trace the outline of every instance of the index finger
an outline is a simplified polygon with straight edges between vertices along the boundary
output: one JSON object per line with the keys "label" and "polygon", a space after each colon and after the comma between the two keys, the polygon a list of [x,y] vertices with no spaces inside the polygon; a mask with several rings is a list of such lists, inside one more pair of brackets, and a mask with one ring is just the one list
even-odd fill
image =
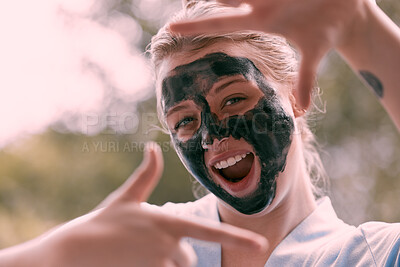
{"label": "index finger", "polygon": [[205,220],[200,223],[174,217],[166,220],[168,222],[164,222],[164,226],[168,228],[169,232],[178,237],[190,237],[206,241],[217,242],[232,248],[241,249],[254,249],[262,251],[267,249],[268,242],[265,237],[251,231],[233,226],[228,224],[222,223],[215,224]]}
{"label": "index finger", "polygon": [[171,23],[169,27],[172,32],[179,33],[185,35],[190,35],[208,33],[216,33],[234,31],[247,29],[246,30],[253,28],[252,25],[249,25],[251,21],[249,18],[248,14],[236,14],[234,15],[229,15],[207,18],[198,19]]}
{"label": "index finger", "polygon": [[302,49],[302,58],[300,63],[299,76],[295,92],[296,104],[297,107],[302,110],[306,110],[309,108],[311,101],[311,94],[316,82],[316,77],[318,66],[326,52],[323,48],[315,49],[311,51],[309,50]]}

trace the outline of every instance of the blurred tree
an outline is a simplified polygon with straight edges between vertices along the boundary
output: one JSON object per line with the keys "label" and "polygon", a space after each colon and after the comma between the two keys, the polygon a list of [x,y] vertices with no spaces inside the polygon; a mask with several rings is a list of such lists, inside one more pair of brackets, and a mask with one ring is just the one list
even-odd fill
{"label": "blurred tree", "polygon": [[[168,136],[157,131],[151,131],[152,121],[145,116],[155,117],[155,98],[150,98],[134,108],[139,120],[139,125],[132,131],[125,133],[117,133],[110,127],[95,135],[85,135],[72,132],[62,124],[53,125],[47,132],[21,140],[0,150],[0,247],[12,245],[36,236],[52,226],[85,213],[94,207],[110,192],[118,187],[141,162],[144,142],[154,140],[161,144],[165,160],[165,171],[162,179],[150,199],[150,203],[161,204],[167,201],[182,202],[195,199],[192,194],[193,180],[184,168],[170,145]],[[325,114],[315,113],[310,116],[312,127],[324,149],[323,159],[332,183],[330,194],[339,216],[347,222],[357,224],[367,220],[400,221],[400,212],[397,206],[400,200],[400,168],[399,135],[372,92],[367,89],[337,54],[333,53],[324,61],[320,74],[319,85],[323,92],[322,100],[327,102]],[[93,20],[104,24],[116,12],[123,13],[139,22],[143,30],[141,42],[133,44],[144,50],[151,37],[163,23],[170,13],[180,5],[180,0],[169,1],[147,0],[115,0],[98,2],[106,3],[106,7],[93,14]],[[400,17],[400,4],[398,0],[382,0],[377,2],[399,25]],[[130,105],[129,100],[125,105]]]}
{"label": "blurred tree", "polygon": [[[0,151],[0,221],[1,229],[8,229],[5,233],[0,236],[0,248],[36,236],[51,226],[84,214],[93,208],[112,191],[124,182],[141,161],[145,142],[151,140],[158,142],[162,148],[165,162],[165,170],[162,180],[148,202],[161,205],[167,201],[182,202],[194,199],[191,191],[192,183],[187,172],[183,167],[170,144],[168,136],[155,131],[148,131],[152,129],[147,120],[142,120],[136,132],[131,134],[110,134],[109,128],[96,136],[88,136],[80,134],[62,133],[49,129],[45,134],[35,136],[11,145]],[[154,104],[156,100],[152,99],[140,104],[138,110],[140,115],[145,114],[155,116]]]}

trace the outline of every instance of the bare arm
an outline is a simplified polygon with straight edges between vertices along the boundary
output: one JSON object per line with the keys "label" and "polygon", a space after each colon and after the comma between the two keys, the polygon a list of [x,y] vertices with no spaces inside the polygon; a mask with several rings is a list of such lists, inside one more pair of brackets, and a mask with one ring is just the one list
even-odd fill
{"label": "bare arm", "polygon": [[359,16],[354,19],[354,28],[348,34],[347,40],[336,49],[354,70],[374,91],[396,126],[400,131],[400,30],[382,11],[382,10],[370,1],[363,1],[359,11]]}
{"label": "bare arm", "polygon": [[296,105],[301,108],[308,108],[310,101],[310,95],[319,62],[329,50],[336,49],[352,67],[354,71],[370,85],[381,98],[381,102],[398,128],[400,130],[400,109],[398,105],[400,101],[400,93],[397,85],[400,79],[400,29],[370,0],[279,0],[219,0],[218,2],[233,6],[246,3],[253,9],[249,12],[244,14],[210,18],[171,24],[171,30],[186,35],[201,33],[242,30],[255,30],[282,35],[294,43],[302,56],[297,87],[294,93],[296,97]]}

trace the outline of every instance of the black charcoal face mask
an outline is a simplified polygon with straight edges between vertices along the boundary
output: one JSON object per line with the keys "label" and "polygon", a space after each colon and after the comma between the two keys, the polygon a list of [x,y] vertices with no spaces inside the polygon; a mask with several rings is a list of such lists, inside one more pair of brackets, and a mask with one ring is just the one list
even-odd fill
{"label": "black charcoal face mask", "polygon": [[[276,187],[276,177],[284,170],[294,128],[293,120],[284,110],[274,89],[270,87],[264,76],[249,59],[240,57],[232,57],[222,53],[213,53],[188,64],[179,66],[170,72],[168,77],[163,80],[162,87],[162,106],[164,114],[171,108],[183,101],[191,100],[201,109],[201,120],[200,125],[191,138],[185,141],[179,140],[176,133],[171,133],[171,139],[180,158],[191,174],[204,186],[215,195],[241,213],[250,215],[264,210],[272,201],[275,195]],[[211,144],[215,139],[220,140],[230,136],[238,140],[242,138],[253,147],[255,154],[254,160],[258,159],[261,167],[261,175],[256,191],[244,197],[236,197],[230,194],[219,185],[214,182],[204,159],[204,144]],[[255,82],[264,95],[253,108],[242,115],[235,115],[219,120],[216,114],[212,113],[206,97],[213,85],[222,78],[239,75],[250,81]]]}

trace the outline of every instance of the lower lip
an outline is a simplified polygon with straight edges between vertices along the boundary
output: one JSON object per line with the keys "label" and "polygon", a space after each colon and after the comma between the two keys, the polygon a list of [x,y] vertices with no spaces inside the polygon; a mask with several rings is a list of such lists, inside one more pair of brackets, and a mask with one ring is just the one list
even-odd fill
{"label": "lower lip", "polygon": [[255,179],[255,168],[256,156],[254,156],[254,158],[252,166],[249,172],[243,179],[238,182],[231,182],[222,177],[219,173],[213,172],[217,175],[219,182],[219,183],[227,192],[236,197],[243,197],[250,194],[255,190],[255,186],[258,182],[258,179]]}

